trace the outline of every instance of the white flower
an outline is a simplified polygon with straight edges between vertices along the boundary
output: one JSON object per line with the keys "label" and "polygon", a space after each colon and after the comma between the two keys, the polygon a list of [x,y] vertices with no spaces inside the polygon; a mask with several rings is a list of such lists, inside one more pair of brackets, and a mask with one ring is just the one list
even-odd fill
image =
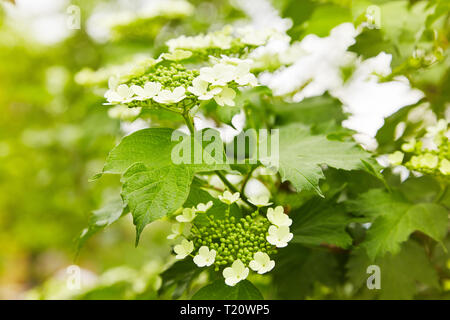
{"label": "white flower", "polygon": [[214,48],[229,49],[231,45],[233,39],[231,35],[232,29],[229,25],[220,30],[213,33],[207,34],[202,34],[195,36],[187,37],[183,35],[177,38],[168,40],[165,44],[169,47],[169,51],[172,52],[177,49],[181,49],[196,50],[204,48]]}
{"label": "white flower", "polygon": [[429,168],[432,169],[437,167],[439,162],[439,157],[436,155],[429,153],[424,154],[417,157],[419,157],[419,162],[421,167]]}
{"label": "white flower", "polygon": [[442,174],[446,175],[450,175],[450,161],[446,159],[443,159],[440,164],[439,169]]}
{"label": "white flower", "polygon": [[196,216],[195,209],[193,208],[184,208],[182,212],[182,214],[177,216],[176,219],[179,222],[190,222],[194,220]]}
{"label": "white flower", "polygon": [[[227,56],[225,55],[221,55],[221,59],[217,61],[220,61],[220,63],[229,64],[235,66],[244,63],[251,65],[253,61],[251,60],[253,59],[243,59],[232,57]],[[213,58],[216,59],[218,58]]]}
{"label": "white flower", "polygon": [[249,202],[258,207],[263,207],[268,206],[272,204],[272,202],[269,202],[269,197],[266,195],[261,195],[261,196],[249,198]]}
{"label": "white flower", "polygon": [[393,166],[396,166],[401,165],[404,157],[404,155],[400,150],[399,152],[398,150],[393,153],[388,155],[388,159],[389,163]]}
{"label": "white flower", "polygon": [[401,148],[404,152],[413,152],[415,148],[416,143],[416,139],[412,139],[402,145]]}
{"label": "white flower", "polygon": [[191,253],[194,249],[194,245],[192,241],[188,241],[185,239],[183,239],[182,242],[174,247],[174,250],[177,255],[176,254],[176,259],[183,259]]}
{"label": "white flower", "polygon": [[255,260],[250,261],[249,266],[252,270],[261,274],[267,273],[273,269],[275,265],[275,261],[269,259],[271,258],[266,253],[260,252],[258,252],[254,254],[253,259]]}
{"label": "white flower", "polygon": [[111,103],[123,103],[130,102],[133,95],[134,94],[130,87],[129,88],[127,84],[122,84],[117,86],[117,88],[108,90],[105,94],[104,96],[110,104]]}
{"label": "white flower", "polygon": [[168,40],[165,44],[169,47],[169,51],[172,52],[176,50],[177,49],[185,49],[194,50],[202,48],[206,48],[210,47],[211,39],[209,35],[199,35],[192,37],[187,37],[183,35],[177,38]]}
{"label": "white flower", "polygon": [[245,85],[256,86],[257,84],[257,80],[254,74],[250,73],[250,64],[244,62],[237,65],[235,69],[235,74],[234,81],[240,85],[242,86]]}
{"label": "white flower", "polygon": [[237,33],[241,36],[241,42],[245,44],[251,45],[258,46],[265,44],[271,33],[273,33],[270,29],[258,30],[257,30],[252,26],[248,26],[241,28],[237,29]]}
{"label": "white flower", "polygon": [[166,42],[166,44],[169,48],[169,51],[172,52],[178,49],[179,48],[185,49],[189,48],[189,46],[186,37],[187,39],[187,37],[183,35],[177,38],[171,39]]}
{"label": "white flower", "polygon": [[214,86],[224,86],[229,82],[233,81],[235,74],[235,69],[232,65],[218,63],[211,67],[204,67],[200,69],[200,73],[199,78],[207,82],[212,84]]}
{"label": "white flower", "polygon": [[213,201],[210,201],[205,204],[201,203],[198,204],[196,208],[196,212],[201,213],[206,213],[213,205]]}
{"label": "white flower", "polygon": [[214,96],[214,100],[217,101],[215,102],[221,106],[227,105],[230,106],[235,106],[234,97],[235,99],[236,93],[233,89],[226,87],[224,87],[221,92]]}
{"label": "white flower", "polygon": [[270,222],[276,226],[281,227],[288,227],[292,224],[292,220],[285,214],[282,206],[278,206],[274,209],[270,207],[267,212],[267,217]]}
{"label": "white flower", "polygon": [[112,90],[114,90],[119,86],[120,82],[119,78],[116,76],[111,76],[110,78],[109,76],[108,83],[108,88]]}
{"label": "white flower", "polygon": [[180,86],[171,91],[166,89],[159,92],[158,95],[153,98],[156,102],[163,104],[169,104],[176,103],[182,100],[186,97],[185,92],[185,88],[181,86]]}
{"label": "white flower", "polygon": [[221,34],[217,33],[210,36],[211,46],[223,49],[230,49],[231,47],[231,43],[233,39],[231,36],[225,34]]}
{"label": "white flower", "polygon": [[192,56],[192,52],[179,49],[177,49],[170,53],[164,53],[160,56],[163,58],[167,60],[177,61],[186,59]]}
{"label": "white flower", "polygon": [[175,239],[180,236],[185,235],[186,237],[189,233],[192,226],[190,223],[174,223],[171,227],[172,233],[166,237],[168,238],[166,239]]}
{"label": "white flower", "polygon": [[125,120],[127,121],[135,119],[140,113],[142,108],[140,107],[130,108],[125,105],[117,105],[107,110],[109,111],[108,112],[108,116],[115,119]]}
{"label": "white flower", "polygon": [[137,85],[133,85],[132,84],[131,89],[137,96],[136,100],[146,100],[152,98],[158,94],[161,90],[161,84],[157,82],[146,82],[143,87]]}
{"label": "white flower", "polygon": [[203,80],[199,77],[197,77],[192,82],[193,86],[188,87],[188,91],[192,93],[197,96],[199,100],[209,100],[213,98],[214,96],[222,91],[222,87],[215,87],[208,91],[208,87],[209,83],[207,81]]}
{"label": "white flower", "polygon": [[430,126],[426,128],[427,134],[426,132],[425,137],[434,137],[440,133],[441,132],[446,130],[448,126],[448,121],[447,121],[444,119],[440,119],[435,126]]}
{"label": "white flower", "polygon": [[238,200],[240,196],[240,194],[241,193],[237,192],[233,194],[229,191],[227,190],[222,194],[224,195],[219,195],[219,200],[229,205],[230,205]]}
{"label": "white flower", "polygon": [[246,279],[249,273],[249,269],[243,264],[241,260],[240,261],[239,259],[234,261],[231,267],[228,267],[223,270],[223,275],[225,279],[225,283],[230,286],[234,286],[235,285],[242,280]]}
{"label": "white flower", "polygon": [[291,233],[290,232],[289,227],[285,226],[279,227],[273,225],[271,226],[270,226],[268,231],[269,235],[268,234],[266,238],[269,243],[279,248],[287,246],[287,243],[293,238],[293,234]]}
{"label": "white flower", "polygon": [[214,249],[210,250],[207,246],[201,246],[199,250],[197,255],[193,258],[194,263],[198,266],[200,267],[209,266],[213,264],[215,260],[216,255],[216,251]]}

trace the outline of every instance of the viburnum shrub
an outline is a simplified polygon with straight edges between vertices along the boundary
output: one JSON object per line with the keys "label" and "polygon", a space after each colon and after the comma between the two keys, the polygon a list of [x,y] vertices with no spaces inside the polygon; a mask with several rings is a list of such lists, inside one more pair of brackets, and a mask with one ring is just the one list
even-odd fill
{"label": "viburnum shrub", "polygon": [[[131,130],[109,154],[102,172],[96,178],[104,174],[120,174],[122,186],[121,197],[93,214],[88,228],[82,232],[80,243],[100,229],[131,212],[136,230],[136,246],[145,227],[157,219],[171,223],[171,233],[166,237],[173,250],[173,262],[162,275],[162,290],[175,284],[182,292],[206,273],[208,282],[218,278],[229,287],[240,286],[256,293],[250,298],[260,298],[258,291],[247,279],[260,279],[258,275],[274,275],[273,286],[290,286],[285,277],[296,268],[314,268],[316,259],[323,267],[331,256],[333,266],[347,263],[353,280],[363,278],[368,264],[376,262],[389,270],[391,264],[402,263],[404,255],[422,257],[421,248],[407,240],[418,232],[429,241],[442,242],[447,232],[448,212],[442,200],[447,198],[449,167],[448,120],[439,119],[418,131],[410,130],[393,145],[386,143],[381,150],[357,144],[353,131],[340,125],[347,116],[342,110],[339,99],[351,102],[345,91],[358,85],[382,85],[391,81],[390,61],[385,53],[367,59],[349,50],[357,35],[365,30],[363,25],[356,28],[351,24],[343,24],[333,29],[328,37],[309,36],[300,41],[292,41],[285,31],[273,28],[235,27],[227,26],[217,31],[193,36],[182,36],[166,41],[166,50],[157,57],[143,56],[133,58],[126,65],[105,67],[96,72],[81,71],[77,76],[77,82],[106,86],[104,97],[110,116],[148,127],[140,130]],[[399,167],[411,174],[410,182],[426,174],[436,179],[436,195],[432,201],[428,198],[410,199],[404,186],[395,176]],[[331,44],[340,52],[331,58],[323,49]],[[231,139],[226,140],[222,130],[224,125],[234,130]],[[381,158],[386,155],[391,165],[381,166]],[[181,149],[185,162],[174,161]],[[334,259],[336,253],[346,254],[344,258]],[[199,294],[213,290],[207,285]],[[215,282],[209,286],[226,290]],[[295,250],[304,254],[297,261]],[[330,72],[321,70],[319,66],[326,66]],[[352,282],[358,289],[364,284]],[[257,185],[260,192],[251,192]],[[237,146],[238,152],[228,152]],[[309,67],[312,62],[318,69]]]}

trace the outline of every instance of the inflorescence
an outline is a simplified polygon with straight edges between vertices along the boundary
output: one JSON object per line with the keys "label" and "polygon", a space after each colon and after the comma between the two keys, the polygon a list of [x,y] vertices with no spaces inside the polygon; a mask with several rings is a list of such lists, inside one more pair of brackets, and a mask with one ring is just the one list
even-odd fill
{"label": "inflorescence", "polygon": [[[240,281],[245,279],[249,273],[249,268],[258,273],[263,274],[272,270],[276,263],[270,257],[277,253],[277,248],[285,247],[294,235],[289,230],[292,221],[284,212],[283,207],[269,208],[265,217],[260,212],[260,207],[269,206],[268,198],[262,198],[249,200],[259,208],[250,215],[240,218],[233,216],[230,212],[231,205],[239,200],[240,194],[226,191],[218,198],[228,206],[222,219],[206,212],[213,206],[212,200],[205,204],[201,203],[195,207],[182,209],[182,213],[176,216],[177,222],[172,225],[172,234],[167,237],[171,239],[182,238],[181,242],[173,247],[177,259],[183,259],[191,255],[195,264],[200,267],[214,266],[215,271],[221,270],[227,284],[233,286]],[[207,224],[196,223],[195,219],[202,214],[206,217]]]}
{"label": "inflorescence", "polygon": [[203,67],[199,69],[189,69],[179,62],[168,60],[186,56],[184,52],[177,52],[163,56],[145,72],[122,83],[116,78],[111,78],[109,82],[109,90],[104,94],[109,104],[124,104],[130,107],[142,107],[157,106],[181,113],[188,111],[194,106],[201,101],[214,99],[217,104],[223,106],[234,106],[236,93],[235,89],[239,86],[254,86],[258,84],[256,78],[250,71],[250,61],[237,58],[231,58],[224,56],[220,59],[212,59],[212,66]]}
{"label": "inflorescence", "polygon": [[[424,139],[417,141],[416,139],[412,139],[402,145],[402,151],[397,151],[389,155],[389,161],[391,165],[402,165],[411,170],[425,174],[430,174],[440,176],[450,176],[450,158],[448,121],[441,118],[435,126],[428,127]],[[427,145],[423,143],[427,141]]]}

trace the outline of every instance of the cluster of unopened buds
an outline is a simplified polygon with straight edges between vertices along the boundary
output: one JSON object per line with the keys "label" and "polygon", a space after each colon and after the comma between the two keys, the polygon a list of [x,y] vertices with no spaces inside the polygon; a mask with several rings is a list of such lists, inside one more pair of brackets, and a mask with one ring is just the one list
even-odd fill
{"label": "cluster of unopened buds", "polygon": [[448,121],[441,119],[436,125],[428,128],[424,138],[432,139],[434,145],[433,149],[424,147],[423,140],[412,139],[402,145],[402,151],[397,151],[389,155],[388,159],[391,165],[402,165],[409,169],[421,173],[446,176],[450,175],[450,154],[448,134]]}
{"label": "cluster of unopened buds", "polygon": [[120,84],[113,76],[109,82],[109,90],[104,94],[109,104],[126,104],[131,107],[139,107],[154,103],[162,105],[175,105],[186,99],[190,106],[202,101],[214,99],[219,106],[234,106],[236,93],[234,89],[238,86],[257,86],[256,77],[250,71],[251,61],[223,56],[220,60],[214,57],[212,66],[203,67],[198,70],[194,69],[188,69],[179,62],[168,60],[167,56],[172,59],[188,57],[189,53],[178,51],[160,58],[157,63],[149,68],[144,74]]}
{"label": "cluster of unopened buds", "polygon": [[258,208],[252,214],[239,218],[230,213],[232,205],[240,199],[240,194],[226,191],[218,199],[227,205],[223,215],[207,214],[213,206],[213,200],[206,203],[200,203],[195,207],[182,209],[181,213],[175,217],[177,222],[172,225],[172,232],[167,239],[181,238],[181,242],[173,247],[177,259],[183,259],[190,255],[198,267],[214,266],[215,271],[221,270],[227,285],[233,286],[242,280],[246,279],[249,273],[249,268],[261,275],[274,269],[275,263],[270,257],[277,252],[277,248],[285,247],[294,235],[288,230],[293,221],[284,212],[282,205],[268,209],[265,216],[261,213],[260,209],[271,205],[267,196],[248,200]]}

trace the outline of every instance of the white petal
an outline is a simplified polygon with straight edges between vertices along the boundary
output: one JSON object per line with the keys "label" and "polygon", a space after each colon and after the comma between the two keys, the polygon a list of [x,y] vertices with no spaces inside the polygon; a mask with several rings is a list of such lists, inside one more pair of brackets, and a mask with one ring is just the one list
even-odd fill
{"label": "white petal", "polygon": [[249,266],[253,271],[257,271],[260,270],[262,266],[257,262],[258,261],[253,260],[251,262],[250,260]]}
{"label": "white petal", "polygon": [[145,92],[143,88],[137,85],[132,85],[130,88],[136,95],[141,96],[145,96]]}

